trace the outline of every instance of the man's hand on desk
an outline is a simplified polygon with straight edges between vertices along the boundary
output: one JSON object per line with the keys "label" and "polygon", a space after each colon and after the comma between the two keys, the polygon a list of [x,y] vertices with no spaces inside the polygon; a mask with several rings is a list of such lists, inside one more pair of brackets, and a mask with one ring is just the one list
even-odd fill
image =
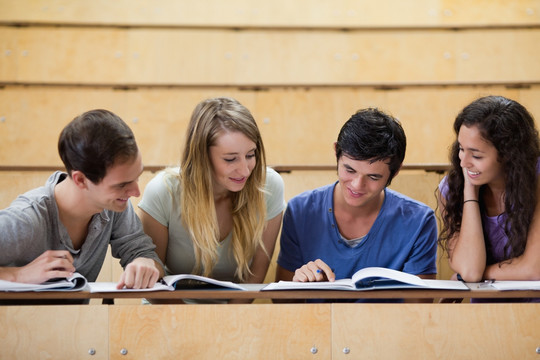
{"label": "man's hand on desk", "polygon": [[292,281],[303,282],[328,281],[335,281],[335,275],[332,269],[326,263],[319,259],[315,260],[316,261],[311,261],[304,265],[300,268],[295,271]]}
{"label": "man's hand on desk", "polygon": [[153,287],[156,282],[162,275],[162,271],[160,271],[160,267],[153,259],[145,258],[137,258],[126,266],[124,273],[123,273],[117,286],[118,289],[127,288],[132,288],[136,289],[149,288]]}
{"label": "man's hand on desk", "polygon": [[39,284],[54,278],[66,278],[71,276],[76,269],[73,265],[73,259],[70,253],[64,250],[48,250],[23,267],[6,267],[0,268],[0,278],[8,281],[24,283]]}

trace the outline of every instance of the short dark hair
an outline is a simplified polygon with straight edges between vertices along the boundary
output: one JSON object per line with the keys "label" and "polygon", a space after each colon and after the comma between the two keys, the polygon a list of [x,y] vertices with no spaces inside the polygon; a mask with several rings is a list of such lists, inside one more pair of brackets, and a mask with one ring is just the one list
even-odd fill
{"label": "short dark hair", "polygon": [[74,118],[62,131],[59,138],[58,147],[59,154],[69,175],[75,170],[81,171],[90,181],[97,184],[105,177],[107,169],[119,161],[124,162],[136,156],[139,151],[132,131],[122,119],[108,110],[96,109],[84,113]]}
{"label": "short dark hair", "polygon": [[383,160],[388,160],[390,175],[387,185],[389,184],[400,168],[405,156],[406,146],[406,137],[403,129],[399,121],[390,115],[376,108],[368,108],[357,111],[343,126],[340,131],[336,145],[336,155],[338,162],[343,154],[355,160],[368,160],[372,162]]}

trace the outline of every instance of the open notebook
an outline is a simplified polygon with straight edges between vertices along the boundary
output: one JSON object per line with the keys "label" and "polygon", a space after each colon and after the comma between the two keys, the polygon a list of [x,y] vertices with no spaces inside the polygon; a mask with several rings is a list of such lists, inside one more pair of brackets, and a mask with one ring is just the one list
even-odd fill
{"label": "open notebook", "polygon": [[124,292],[147,291],[173,291],[179,289],[216,289],[239,290],[247,291],[246,288],[238,284],[228,281],[222,281],[202,276],[189,274],[167,275],[162,280],[156,283],[153,288],[141,289],[116,289],[117,283],[111,282],[99,282],[89,283],[89,292]]}
{"label": "open notebook", "polygon": [[0,291],[16,292],[35,291],[79,291],[87,289],[88,283],[85,277],[78,273],[74,273],[71,277],[68,278],[52,279],[46,282],[39,284],[33,284],[13,282],[0,280]]}
{"label": "open notebook", "polygon": [[304,282],[282,281],[269,284],[260,290],[264,291],[273,290],[335,290],[360,291],[386,289],[407,289],[411,288],[422,289],[462,290],[470,290],[465,284],[459,281],[422,279],[418,276],[391,269],[376,267],[368,267],[360,270],[355,273],[352,278],[341,279],[331,282],[327,281],[317,282]]}
{"label": "open notebook", "polygon": [[37,291],[81,291],[83,290],[91,292],[132,292],[155,291],[173,291],[177,289],[217,289],[240,290],[248,290],[239,284],[227,281],[221,281],[202,276],[188,274],[170,275],[165,277],[151,288],[139,289],[117,289],[117,283],[113,282],[88,282],[86,278],[78,273],[74,273],[70,278],[54,279],[41,284],[32,284],[12,282],[0,280],[0,291],[14,292]]}

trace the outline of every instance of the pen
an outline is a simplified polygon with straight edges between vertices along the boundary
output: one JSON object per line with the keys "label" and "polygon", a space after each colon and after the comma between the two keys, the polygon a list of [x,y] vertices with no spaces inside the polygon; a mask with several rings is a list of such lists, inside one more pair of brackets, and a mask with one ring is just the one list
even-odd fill
{"label": "pen", "polygon": [[[316,271],[317,273],[321,273],[323,271],[321,269],[317,269]],[[333,272],[335,272],[335,270],[333,269],[330,270]]]}
{"label": "pen", "polygon": [[487,279],[485,280],[479,284],[479,288],[487,287],[491,287],[491,284],[495,282],[495,279]]}

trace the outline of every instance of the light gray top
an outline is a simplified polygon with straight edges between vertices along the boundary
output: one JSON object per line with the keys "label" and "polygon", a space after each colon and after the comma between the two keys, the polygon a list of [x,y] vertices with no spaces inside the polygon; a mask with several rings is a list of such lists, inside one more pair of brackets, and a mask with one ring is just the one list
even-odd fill
{"label": "light gray top", "polygon": [[[195,258],[193,244],[189,234],[183,226],[181,220],[179,192],[180,180],[172,172],[178,173],[180,169],[176,168],[171,172],[163,171],[159,173],[147,184],[139,207],[168,229],[169,237],[165,264],[167,274],[183,274],[192,272],[195,264]],[[286,205],[284,198],[284,187],[282,177],[271,168],[267,168],[265,193],[267,213],[267,220],[272,219],[283,211]],[[232,232],[219,245],[219,260],[210,277],[220,280],[238,282],[234,275],[237,268],[236,262],[232,253]]]}
{"label": "light gray top", "polygon": [[67,250],[73,255],[75,270],[91,281],[95,281],[100,271],[105,258],[108,246],[110,243],[113,257],[120,258],[120,264],[124,267],[136,258],[141,257],[153,259],[162,264],[154,250],[155,246],[149,237],[143,232],[142,225],[130,202],[125,212],[117,212],[106,210],[94,215],[89,224],[87,237],[79,250],[74,249],[66,228],[60,221],[58,210],[54,195],[54,189],[55,185],[65,179],[68,174],[60,172],[54,172],[49,178],[44,186],[32,190],[17,197],[8,208],[0,211],[0,266],[5,267],[26,265],[47,250]]}

